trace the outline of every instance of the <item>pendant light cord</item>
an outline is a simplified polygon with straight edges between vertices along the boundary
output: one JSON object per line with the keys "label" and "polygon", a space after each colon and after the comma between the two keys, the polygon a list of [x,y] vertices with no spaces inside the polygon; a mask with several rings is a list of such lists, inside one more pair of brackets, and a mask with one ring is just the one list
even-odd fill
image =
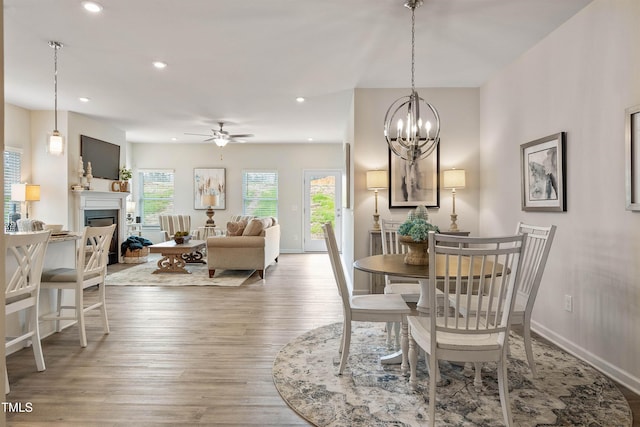
{"label": "pendant light cord", "polygon": [[54,49],[54,129],[57,133],[57,106],[58,102],[57,89],[57,81],[58,71],[57,66],[58,50],[63,47],[62,43],[55,41],[50,41],[49,46]]}

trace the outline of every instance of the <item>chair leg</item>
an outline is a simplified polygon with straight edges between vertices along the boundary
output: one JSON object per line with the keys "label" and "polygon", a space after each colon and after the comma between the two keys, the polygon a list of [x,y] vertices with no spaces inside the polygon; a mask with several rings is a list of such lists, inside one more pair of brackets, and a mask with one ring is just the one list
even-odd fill
{"label": "chair leg", "polygon": [[43,355],[40,335],[38,317],[38,313],[37,306],[35,306],[30,309],[31,313],[30,326],[29,326],[34,332],[32,339],[32,346],[34,354],[36,365],[38,371],[44,371],[46,368]]}
{"label": "chair leg", "polygon": [[474,384],[475,387],[480,388],[482,387],[482,379],[481,375],[482,364],[478,362],[474,362],[474,369],[475,373]]}
{"label": "chair leg", "polygon": [[342,375],[345,366],[347,361],[350,347],[351,331],[351,322],[345,320],[344,322],[342,342],[341,348],[342,350],[341,359],[339,369],[339,375]]}
{"label": "chair leg", "polygon": [[505,425],[509,427],[513,425],[510,405],[508,391],[508,377],[506,360],[506,350],[504,356],[498,363],[498,382],[500,398]]}
{"label": "chair leg", "polygon": [[[57,289],[56,314],[57,313],[57,318],[61,317],[62,313],[62,302],[63,290],[61,289]],[[55,329],[57,333],[61,332],[61,323],[59,319],[55,319]]]}
{"label": "chair leg", "polygon": [[417,373],[418,353],[417,344],[413,338],[410,335],[408,338],[409,351],[408,358],[410,370],[410,376],[409,383],[411,388],[415,390],[417,386]]}
{"label": "chair leg", "polygon": [[84,306],[83,297],[83,289],[76,289],[75,296],[75,308],[80,338],[80,343],[81,347],[87,347],[87,342],[85,326]]}
{"label": "chair leg", "polygon": [[408,371],[408,354],[409,346],[408,329],[408,325],[406,317],[404,317],[401,323],[402,329],[401,349],[402,353],[401,369],[402,375],[406,376]]}
{"label": "chair leg", "polygon": [[435,427],[435,414],[436,392],[436,385],[439,380],[439,372],[437,360],[435,354],[428,355],[430,375],[429,373],[429,422],[431,427]]}
{"label": "chair leg", "polygon": [[386,344],[387,342],[387,348],[391,349],[393,344],[392,343],[392,336],[393,326],[393,322],[386,322],[387,339]]}
{"label": "chair leg", "polygon": [[533,377],[536,378],[536,371],[535,362],[533,357],[531,337],[530,324],[528,320],[529,319],[525,319],[524,325],[524,343],[527,360],[529,367]]}
{"label": "chair leg", "polygon": [[104,283],[99,285],[100,293],[100,298],[101,304],[100,309],[102,318],[104,334],[109,334],[110,332],[109,324],[108,320],[106,304],[106,287]]}

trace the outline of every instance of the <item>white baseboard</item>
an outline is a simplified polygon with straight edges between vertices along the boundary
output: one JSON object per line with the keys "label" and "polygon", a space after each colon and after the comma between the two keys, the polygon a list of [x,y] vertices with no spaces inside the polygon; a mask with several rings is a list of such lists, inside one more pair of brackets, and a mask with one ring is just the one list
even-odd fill
{"label": "white baseboard", "polygon": [[608,377],[614,380],[628,388],[637,394],[640,394],[640,378],[634,376],[610,363],[596,355],[581,347],[534,321],[532,321],[532,330],[574,356],[584,361]]}

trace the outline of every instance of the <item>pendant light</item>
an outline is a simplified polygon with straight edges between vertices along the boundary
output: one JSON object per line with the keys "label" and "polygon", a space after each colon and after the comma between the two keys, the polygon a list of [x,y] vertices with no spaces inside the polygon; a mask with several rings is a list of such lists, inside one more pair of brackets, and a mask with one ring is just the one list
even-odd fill
{"label": "pendant light", "polygon": [[[411,95],[399,98],[393,102],[385,114],[384,135],[387,143],[394,154],[411,163],[426,158],[435,150],[439,143],[440,121],[437,110],[430,104],[420,97],[415,88],[415,9],[423,4],[423,0],[407,0],[404,6],[411,9],[412,20],[411,63]],[[391,129],[396,123],[396,130]]]}
{"label": "pendant light", "polygon": [[54,49],[54,130],[48,135],[47,150],[50,154],[58,156],[63,154],[64,150],[64,139],[58,130],[57,123],[57,51],[63,47],[62,43],[55,41],[49,41],[49,46]]}

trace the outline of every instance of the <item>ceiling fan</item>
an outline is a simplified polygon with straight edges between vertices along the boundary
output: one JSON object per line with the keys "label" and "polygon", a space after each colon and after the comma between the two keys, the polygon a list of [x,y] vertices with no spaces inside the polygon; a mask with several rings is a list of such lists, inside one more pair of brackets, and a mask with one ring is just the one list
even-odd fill
{"label": "ceiling fan", "polygon": [[246,142],[240,138],[246,138],[255,136],[252,134],[230,134],[226,131],[223,130],[224,122],[219,122],[220,130],[212,129],[212,134],[207,134],[185,133],[187,135],[207,136],[208,138],[203,141],[206,142],[212,141],[220,147],[224,147],[227,143],[231,141],[238,142]]}

